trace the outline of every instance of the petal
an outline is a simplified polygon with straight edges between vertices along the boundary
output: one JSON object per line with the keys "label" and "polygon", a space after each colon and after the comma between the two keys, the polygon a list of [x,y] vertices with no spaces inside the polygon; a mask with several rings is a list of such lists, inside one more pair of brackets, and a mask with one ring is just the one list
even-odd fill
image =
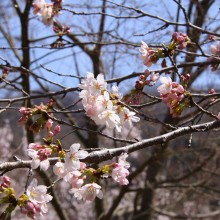
{"label": "petal", "polygon": [[98,190],[97,195],[98,198],[101,199],[103,198],[103,192],[100,190]]}
{"label": "petal", "polygon": [[33,159],[37,159],[38,155],[37,154],[38,152],[34,150],[30,149],[28,149],[27,152],[28,156],[32,158]]}
{"label": "petal", "polygon": [[89,154],[87,151],[81,150],[77,152],[76,155],[77,158],[82,159],[86,158]]}
{"label": "petal", "polygon": [[70,148],[70,150],[71,154],[72,154],[76,153],[79,149],[80,148],[80,144],[78,143],[74,143],[76,144],[72,144]]}
{"label": "petal", "polygon": [[41,161],[40,164],[40,168],[45,171],[49,168],[50,165],[49,160],[46,159],[46,160]]}
{"label": "petal", "polygon": [[38,159],[33,159],[31,164],[31,168],[34,169],[38,168],[40,164],[40,160]]}
{"label": "petal", "polygon": [[46,194],[47,192],[47,187],[43,185],[38,185],[36,188],[39,193],[42,194]]}

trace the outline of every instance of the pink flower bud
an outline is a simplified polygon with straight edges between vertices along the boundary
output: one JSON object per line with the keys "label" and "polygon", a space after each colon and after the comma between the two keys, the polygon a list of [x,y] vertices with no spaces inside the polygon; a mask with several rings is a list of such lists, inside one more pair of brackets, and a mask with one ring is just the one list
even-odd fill
{"label": "pink flower bud", "polygon": [[59,133],[61,129],[59,125],[56,125],[53,132],[54,134],[55,135]]}
{"label": "pink flower bud", "polygon": [[19,110],[19,112],[25,115],[28,113],[29,109],[25,107],[21,107]]}
{"label": "pink flower bud", "polygon": [[190,78],[190,74],[188,72],[186,75],[186,79],[189,80]]}
{"label": "pink flower bud", "polygon": [[146,80],[145,83],[145,85],[149,85],[151,81],[150,80]]}
{"label": "pink flower bud", "polygon": [[48,121],[46,122],[46,126],[49,130],[52,126],[53,124],[53,121],[50,119],[48,119]]}
{"label": "pink flower bud", "polygon": [[34,205],[36,212],[41,212],[41,208],[39,204],[34,204]]}
{"label": "pink flower bud", "polygon": [[214,35],[209,35],[208,38],[210,40],[214,40],[215,35],[214,37]]}
{"label": "pink flower bud", "polygon": [[86,168],[86,164],[84,162],[80,162],[80,170],[84,170]]}
{"label": "pink flower bud", "polygon": [[215,92],[216,94],[215,89],[214,90],[213,88],[209,90],[209,94],[215,94]]}
{"label": "pink flower bud", "polygon": [[179,36],[178,39],[178,43],[181,44],[184,42],[185,38],[181,36]]}
{"label": "pink flower bud", "polygon": [[4,182],[10,184],[11,182],[10,178],[8,176],[4,176],[3,179]]}
{"label": "pink flower bud", "polygon": [[27,214],[28,210],[24,207],[22,206],[20,210],[22,214]]}
{"label": "pink flower bud", "polygon": [[53,137],[54,135],[54,134],[51,130],[48,134],[49,137]]}
{"label": "pink flower bud", "polygon": [[4,182],[1,184],[1,189],[3,187],[4,188],[8,188],[8,184]]}
{"label": "pink flower bud", "polygon": [[36,211],[33,203],[29,201],[25,204],[27,205],[25,206],[27,210],[33,212],[31,213],[36,213]]}
{"label": "pink flower bud", "polygon": [[150,72],[147,68],[144,73],[146,77],[150,74]]}
{"label": "pink flower bud", "polygon": [[141,74],[139,78],[141,79],[139,80],[144,80],[145,78],[146,77],[142,74],[142,76]]}
{"label": "pink flower bud", "polygon": [[177,31],[176,33],[175,31],[172,36],[175,40],[177,39],[178,35]]}

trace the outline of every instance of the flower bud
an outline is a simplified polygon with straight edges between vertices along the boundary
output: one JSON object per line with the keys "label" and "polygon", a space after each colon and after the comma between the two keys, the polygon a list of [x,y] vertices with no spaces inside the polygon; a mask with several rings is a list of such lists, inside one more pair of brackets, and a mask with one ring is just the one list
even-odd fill
{"label": "flower bud", "polygon": [[59,125],[56,125],[53,132],[54,134],[55,135],[59,133],[61,129]]}
{"label": "flower bud", "polygon": [[46,123],[46,127],[49,129],[52,127],[53,123],[54,122],[50,119],[48,119]]}

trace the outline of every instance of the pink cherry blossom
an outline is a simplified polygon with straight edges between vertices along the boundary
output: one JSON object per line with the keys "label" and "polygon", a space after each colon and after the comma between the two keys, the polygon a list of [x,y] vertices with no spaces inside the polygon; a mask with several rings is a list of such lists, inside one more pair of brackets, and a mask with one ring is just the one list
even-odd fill
{"label": "pink cherry blossom", "polygon": [[47,187],[43,185],[37,185],[37,179],[33,179],[30,185],[28,186],[27,191],[26,193],[29,198],[30,201],[34,203],[43,204],[45,204],[51,201],[52,200],[52,196],[48,194],[47,193]]}
{"label": "pink cherry blossom", "polygon": [[33,179],[31,183],[28,187],[26,192],[26,196],[27,194],[29,200],[24,204],[21,206],[21,212],[34,219],[36,214],[38,213],[41,215],[48,212],[47,203],[51,201],[53,197],[51,195],[47,194],[47,187],[43,185],[37,185],[37,180],[35,179]]}
{"label": "pink cherry blossom", "polygon": [[11,181],[9,177],[5,176],[4,175],[2,183],[0,185],[0,193],[4,191],[4,188],[9,188],[11,183]]}
{"label": "pink cherry blossom", "polygon": [[114,170],[113,168],[112,173],[111,175],[113,179],[121,185],[128,185],[129,181],[125,178],[129,175],[129,171],[125,168],[121,166],[118,164],[116,164]]}
{"label": "pink cherry blossom", "polygon": [[42,17],[42,19],[43,23],[47,25],[51,24],[51,23],[53,19],[54,14],[53,13],[53,4],[49,3],[47,3],[43,0],[35,0],[33,4],[33,5],[34,8],[33,13],[38,15]]}
{"label": "pink cherry blossom", "polygon": [[99,74],[95,80],[94,75],[95,74],[87,72],[87,75],[86,79],[82,80],[81,85],[80,83],[79,88],[84,89],[82,90],[86,90],[90,93],[88,94],[94,95],[101,94],[101,90],[106,90],[107,88],[107,83],[105,82],[103,74]]}
{"label": "pink cherry blossom", "polygon": [[92,183],[84,185],[81,189],[81,193],[82,199],[88,201],[92,201],[94,200],[96,196],[100,199],[104,198],[103,197],[103,194],[101,190],[101,186],[95,183]]}
{"label": "pink cherry blossom", "polygon": [[162,76],[161,75],[160,80],[162,84],[163,85],[160,85],[157,89],[160,94],[163,95],[170,93],[170,92],[172,88],[172,79],[170,77],[166,77]]}
{"label": "pink cherry blossom", "polygon": [[117,100],[121,100],[122,96],[119,92],[117,86],[113,86],[110,93],[107,89],[107,85],[102,74],[99,74],[95,80],[93,73],[87,73],[87,77],[81,81],[81,83],[79,86],[82,90],[79,95],[82,99],[82,103],[88,117],[90,117],[96,124],[101,125],[106,125],[106,127],[112,129],[116,128],[117,132],[121,132],[122,124],[127,124],[125,123],[131,124],[131,122],[138,122],[139,118],[132,112],[126,112],[122,118],[119,114],[121,112],[116,110],[122,106],[116,102]]}
{"label": "pink cherry blossom", "polygon": [[24,205],[19,208],[21,208],[21,212],[22,214],[26,214],[29,217],[33,219],[37,218],[36,217],[36,214],[41,214],[41,209],[40,205],[39,205],[36,203],[34,203],[28,200]]}
{"label": "pink cherry blossom", "polygon": [[63,163],[59,161],[57,162],[56,163],[53,167],[53,171],[57,176],[61,178],[65,177],[68,172],[69,171],[65,170],[65,168],[64,163]]}
{"label": "pink cherry blossom", "polygon": [[80,189],[84,182],[84,178],[80,176],[82,176],[82,173],[80,171],[76,170],[75,171],[69,172],[64,178],[65,181],[69,183],[72,187],[73,188]]}
{"label": "pink cherry blossom", "polygon": [[33,4],[33,9],[34,7],[33,12],[35,14],[40,14],[42,9],[42,7],[43,9],[46,3],[45,0],[35,0]]}
{"label": "pink cherry blossom", "polygon": [[120,115],[121,120],[122,124],[127,124],[131,127],[132,126],[132,122],[139,122],[140,120],[140,118],[136,116],[135,117],[136,113],[134,112],[129,110],[128,108],[124,107],[123,107],[121,112]]}
{"label": "pink cherry blossom", "polygon": [[39,167],[43,170],[47,170],[48,169],[50,164],[48,158],[51,155],[52,151],[52,150],[48,148],[44,145],[41,145],[37,143],[30,143],[28,149],[27,148],[28,156],[32,158],[32,162],[31,165],[32,169],[35,169]]}
{"label": "pink cherry blossom", "polygon": [[153,49],[148,47],[148,46],[145,42],[141,41],[142,43],[141,48],[139,50],[141,54],[141,57],[144,61],[144,65],[148,66],[149,67],[154,63],[156,63],[158,59],[157,55],[157,51]]}
{"label": "pink cherry blossom", "polygon": [[181,114],[182,111],[185,106],[189,105],[186,101],[184,104],[184,100],[186,95],[185,93],[186,91],[183,86],[175,82],[171,82],[173,81],[169,78],[164,77],[163,79],[162,77],[162,81],[164,84],[159,87],[158,88],[158,92],[159,90],[162,99],[167,105],[168,106],[173,117],[176,117]]}
{"label": "pink cherry blossom", "polygon": [[130,167],[130,163],[126,161],[127,156],[128,157],[127,153],[122,154],[119,158],[119,162],[114,164],[114,167],[111,173],[112,178],[121,185],[127,185],[129,182],[126,177],[130,174],[129,173],[128,168]]}

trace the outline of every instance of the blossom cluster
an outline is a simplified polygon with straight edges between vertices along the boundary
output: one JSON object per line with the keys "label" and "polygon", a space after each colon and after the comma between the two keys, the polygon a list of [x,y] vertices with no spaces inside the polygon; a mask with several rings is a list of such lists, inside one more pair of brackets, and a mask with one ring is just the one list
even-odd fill
{"label": "blossom cluster", "polygon": [[53,3],[46,3],[45,0],[35,0],[33,4],[33,13],[38,15],[42,17],[42,20],[44,24],[49,25],[51,24],[55,15],[59,14],[59,12],[62,8],[62,0],[54,0]]}
{"label": "blossom cluster", "polygon": [[48,212],[48,210],[47,203],[51,201],[53,197],[51,195],[47,194],[47,187],[43,185],[37,185],[37,180],[35,179],[34,178],[29,186],[28,185],[27,191],[25,196],[21,197],[23,200],[23,202],[21,198],[20,205],[21,213],[24,214],[33,219],[35,219],[36,214],[40,214],[41,215]]}
{"label": "blossom cluster", "polygon": [[57,135],[60,131],[60,126],[58,125],[56,125],[52,132],[52,127],[53,121],[50,119],[48,119],[48,120],[46,123],[48,134],[46,139],[44,139],[45,144],[35,143],[30,143],[27,150],[28,156],[32,158],[32,162],[31,165],[32,169],[36,169],[36,168],[40,167],[40,169],[46,171],[49,167],[50,163],[49,162],[49,158],[52,154],[53,153],[61,153],[62,155],[62,150],[60,141],[58,139],[56,144],[53,143],[53,139],[55,135]]}
{"label": "blossom cluster", "polygon": [[[31,108],[21,107],[19,111],[22,115],[19,120],[19,123],[22,125],[29,123],[31,123],[30,127],[28,128],[32,131],[36,133],[43,129],[48,122],[49,117],[53,115],[51,112],[51,108],[52,109],[54,104],[53,100],[49,100],[47,104],[45,106],[42,102],[39,106],[36,105]],[[53,131],[56,133],[57,133],[57,131]],[[37,118],[35,117],[40,116]],[[57,127],[56,129],[58,129]],[[33,121],[35,122],[32,122]]]}
{"label": "blossom cluster", "polygon": [[140,41],[142,42],[141,48],[139,50],[141,54],[141,58],[143,59],[144,65],[149,67],[156,63],[159,59],[159,58],[163,58],[164,56],[162,49],[163,48],[156,49],[148,47],[148,46],[144,41]]}
{"label": "blossom cluster", "polygon": [[[96,182],[98,178],[110,176],[117,182],[121,185],[126,185],[129,183],[126,177],[129,175],[128,169],[130,165],[126,160],[128,154],[122,154],[119,158],[118,163],[113,163],[109,165],[105,165],[102,167],[96,170],[87,166],[85,163],[80,161],[88,156],[88,152],[80,149],[80,143],[76,143],[71,145],[70,149],[67,153],[63,152],[62,156],[62,160],[58,161],[53,167],[53,172],[57,175],[59,179],[62,179],[66,182],[70,184],[71,188],[70,192],[74,194],[74,197],[88,201],[93,201],[97,197],[101,199],[103,195],[101,188]],[[46,150],[44,147],[42,155],[45,156],[43,160],[37,157],[32,157],[32,168],[35,169],[39,166],[44,170],[48,169],[49,165],[49,161],[46,154]],[[33,156],[32,155],[34,151],[38,157],[40,155],[42,150],[42,146],[35,144],[30,144],[28,151],[29,156]],[[28,208],[32,201],[31,199],[27,204]],[[31,148],[36,148],[33,152]],[[26,206],[22,209],[26,210]],[[51,154],[50,150],[48,154]]]}
{"label": "blossom cluster", "polygon": [[[159,73],[152,72],[151,75],[149,70],[147,69],[144,74],[140,75],[139,79],[136,83],[135,88],[142,91],[145,85],[152,86],[157,82],[159,78],[162,84],[157,89],[162,99],[168,106],[173,117],[177,117],[182,113],[183,109],[190,106],[190,93],[186,90],[189,80],[190,75],[186,73],[186,76],[180,76],[180,84],[176,82],[172,82],[171,77],[160,77]],[[187,45],[191,43],[190,38],[185,34],[181,32],[180,33],[174,32],[171,39],[170,43],[166,46],[164,45],[160,48],[149,48],[147,44],[143,41],[140,49],[141,57],[144,61],[144,65],[148,67],[157,62],[160,58],[164,58],[162,62],[162,67],[166,67],[166,62],[165,58],[170,57],[174,54],[176,49],[181,49],[179,50],[185,49]],[[150,75],[149,79],[146,78]]]}
{"label": "blossom cluster", "polygon": [[127,125],[132,126],[132,122],[137,122],[141,119],[139,117],[135,116],[135,112],[131,111],[121,103],[122,95],[118,91],[118,86],[112,86],[110,93],[107,89],[107,83],[105,82],[103,74],[99,74],[95,79],[93,73],[88,73],[86,78],[83,80],[79,86],[82,90],[79,95],[80,98],[82,98],[82,103],[86,112],[86,115],[92,119],[96,124],[101,125],[105,125],[111,129],[116,128],[120,133],[122,128],[122,127]]}
{"label": "blossom cluster", "polygon": [[[128,154],[122,154],[119,158],[118,163],[113,163],[109,165],[106,165],[96,170],[88,166],[84,162],[80,161],[89,155],[87,151],[80,149],[80,143],[72,144],[69,150],[64,150],[59,139],[53,140],[60,131],[60,126],[56,125],[53,129],[53,120],[47,117],[48,115],[47,111],[51,111],[51,101],[46,105],[42,104],[28,109],[22,109],[21,113],[23,114],[22,118],[26,123],[26,114],[28,111],[28,119],[34,115],[40,114],[42,117],[42,112],[43,110],[44,121],[41,117],[41,121],[47,130],[47,137],[43,139],[45,144],[35,143],[30,143],[27,150],[28,156],[32,158],[31,168],[36,170],[39,166],[41,170],[47,170],[50,165],[49,157],[55,154],[60,158],[53,167],[53,171],[58,178],[63,180],[70,184],[71,188],[71,191],[77,199],[81,199],[89,201],[93,201],[95,197],[102,198],[103,196],[101,186],[96,183],[99,178],[109,176],[121,185],[126,185],[129,183],[126,177],[129,175],[128,169],[130,165],[126,160]],[[22,206],[22,213],[32,216],[36,213],[45,212],[44,206],[40,206],[34,202],[29,198],[31,194],[27,192],[28,200],[26,199]],[[105,84],[104,80],[99,80],[100,75],[97,82],[96,82],[95,78],[93,83],[97,83],[96,85],[106,89],[106,87],[102,87],[101,82]],[[34,183],[30,186],[34,189],[32,185],[36,188],[36,183]],[[128,109],[123,109],[129,116],[131,113],[125,111]],[[114,93],[115,98],[120,94]],[[45,192],[44,187],[40,187],[43,191],[41,192]]]}
{"label": "blossom cluster", "polygon": [[128,169],[130,165],[126,160],[127,154],[122,154],[119,158],[119,163],[114,163],[110,165],[106,165],[96,170],[92,168],[88,168],[85,163],[81,162],[80,159],[84,159],[88,156],[88,152],[83,150],[79,150],[81,144],[73,144],[70,148],[70,152],[66,153],[65,162],[61,162],[59,161],[54,165],[53,170],[56,175],[60,178],[63,178],[63,180],[70,184],[71,188],[70,193],[74,194],[74,197],[80,200],[82,199],[88,201],[93,201],[97,197],[102,199],[103,195],[101,188],[102,187],[95,182],[98,178],[110,176],[117,182],[121,185],[126,185],[129,183],[126,177],[129,175]]}
{"label": "blossom cluster", "polygon": [[187,45],[191,42],[189,37],[184,33],[180,32],[179,33],[175,32],[174,32],[172,36],[172,38],[169,46],[167,47],[172,50],[172,49],[176,49],[176,47],[181,50],[187,47]]}
{"label": "blossom cluster", "polygon": [[[149,67],[156,63],[160,58],[163,58],[168,57],[174,54],[174,53],[177,48],[182,50],[183,49],[191,42],[189,37],[185,34],[181,32],[180,33],[174,32],[173,34],[170,42],[168,46],[163,45],[163,47],[155,48],[150,48],[144,41],[140,41],[142,42],[142,44],[139,50],[141,54],[141,57],[143,60],[144,65]],[[162,63],[162,67],[164,64],[164,60]]]}
{"label": "blossom cluster", "polygon": [[[147,69],[148,70],[145,70],[144,74],[143,74],[139,76],[139,80],[137,81],[136,82],[135,88],[139,90],[142,90],[143,89],[145,85],[147,85],[151,86],[155,84],[160,77],[159,73],[152,72],[150,73],[151,72]],[[149,76],[149,80],[148,78]]]}
{"label": "blossom cluster", "polygon": [[162,84],[157,89],[162,99],[167,105],[168,106],[173,117],[176,117],[180,115],[185,107],[189,107],[190,105],[190,100],[188,99],[190,95],[184,88],[183,86],[175,82],[174,83],[170,77],[166,77],[162,76],[161,75],[160,80]]}
{"label": "blossom cluster", "polygon": [[[5,176],[2,178],[3,181],[0,186],[0,195],[2,195],[0,199],[0,204],[9,204],[10,209],[6,209],[4,213],[4,215],[8,217],[11,216],[11,213],[17,205],[20,207],[21,213],[25,214],[29,217],[33,219],[35,219],[37,214],[42,215],[42,214],[48,212],[47,203],[52,200],[52,196],[48,194],[47,193],[47,187],[43,185],[37,185],[37,181],[35,178],[27,188],[26,193],[22,194],[18,199],[15,196],[15,190],[9,185],[11,185],[11,181],[9,177]],[[3,219],[10,219],[8,218],[4,218],[2,215]]]}

